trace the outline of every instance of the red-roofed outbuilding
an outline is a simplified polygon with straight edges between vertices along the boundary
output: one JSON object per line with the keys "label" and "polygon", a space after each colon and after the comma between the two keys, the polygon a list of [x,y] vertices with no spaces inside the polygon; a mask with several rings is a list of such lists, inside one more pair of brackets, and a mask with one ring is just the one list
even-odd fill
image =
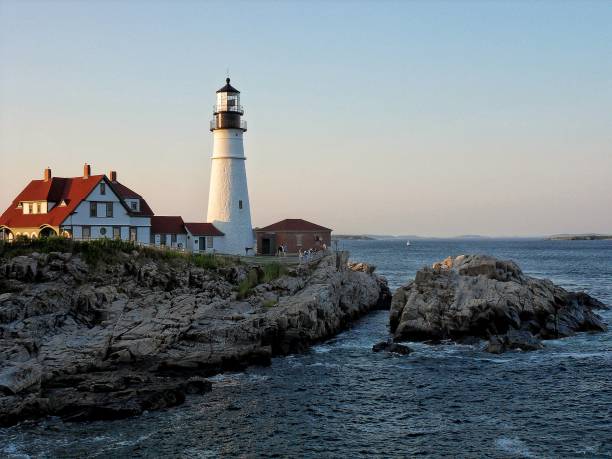
{"label": "red-roofed outbuilding", "polygon": [[329,247],[331,244],[331,234],[332,230],[323,226],[301,219],[286,219],[262,228],[255,229],[257,241],[257,254],[262,255],[272,255],[276,254],[280,246],[285,246],[288,253],[296,253],[300,250],[304,251],[309,249],[320,250],[325,246]]}

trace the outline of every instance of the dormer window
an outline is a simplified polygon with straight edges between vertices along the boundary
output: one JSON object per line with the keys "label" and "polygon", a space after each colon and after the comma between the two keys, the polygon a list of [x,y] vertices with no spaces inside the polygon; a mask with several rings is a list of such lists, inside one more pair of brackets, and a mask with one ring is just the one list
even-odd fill
{"label": "dormer window", "polygon": [[137,211],[138,209],[138,205],[137,201],[131,201],[130,204],[132,210]]}
{"label": "dormer window", "polygon": [[41,203],[39,202],[37,203],[36,204],[36,212],[34,213],[40,214],[41,212]]}

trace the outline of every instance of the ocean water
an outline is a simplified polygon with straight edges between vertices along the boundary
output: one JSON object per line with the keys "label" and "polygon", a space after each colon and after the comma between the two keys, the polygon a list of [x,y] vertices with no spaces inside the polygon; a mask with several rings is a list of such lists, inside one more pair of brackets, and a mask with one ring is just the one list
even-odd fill
{"label": "ocean water", "polygon": [[[409,344],[415,351],[407,356],[374,354],[370,346],[388,337],[387,312],[376,312],[359,321],[349,330],[303,354],[274,359],[271,367],[254,367],[245,372],[216,376],[212,393],[192,397],[182,406],[121,421],[65,424],[54,418],[0,430],[0,457],[18,458],[37,457],[321,457],[404,457],[597,458],[612,457],[612,333],[582,335],[548,342],[544,350],[529,353],[513,352],[497,356],[482,352],[478,346]],[[419,268],[454,254],[485,253],[517,261],[527,274],[548,278],[569,289],[584,290],[612,306],[612,241],[470,240],[414,240],[409,248],[403,240],[342,242],[342,246],[352,252],[352,259],[374,263],[394,288],[407,282]],[[612,311],[602,312],[608,323],[612,323]]]}

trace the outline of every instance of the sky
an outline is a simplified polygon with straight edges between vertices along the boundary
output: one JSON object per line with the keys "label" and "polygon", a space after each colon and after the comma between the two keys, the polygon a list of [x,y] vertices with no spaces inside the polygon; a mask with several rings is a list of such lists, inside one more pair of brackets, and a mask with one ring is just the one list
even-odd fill
{"label": "sky", "polygon": [[476,234],[495,236],[530,236],[563,233],[612,233],[612,1],[336,2],[60,1],[0,0],[0,208],[5,209],[29,180],[42,178],[44,167],[51,167],[55,176],[79,176],[86,161],[97,174],[117,169],[119,180],[142,195],[158,215],[182,215],[186,221],[205,221],[208,196],[212,136],[208,129],[216,92],[228,72],[242,99],[249,128],[244,137],[253,225],[264,226],[284,218],[302,218],[333,228],[336,233],[441,236]]}

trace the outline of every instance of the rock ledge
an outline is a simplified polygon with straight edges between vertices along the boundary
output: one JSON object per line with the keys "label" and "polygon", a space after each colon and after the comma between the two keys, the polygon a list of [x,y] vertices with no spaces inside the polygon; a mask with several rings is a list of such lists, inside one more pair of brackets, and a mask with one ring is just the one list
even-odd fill
{"label": "rock ledge", "polygon": [[264,279],[262,267],[242,265],[199,268],[183,261],[152,259],[136,251],[119,255],[119,261],[94,267],[84,262],[77,253],[37,253],[0,260],[0,425],[10,425],[25,419],[55,414],[69,420],[120,418],[182,403],[186,394],[210,391],[210,383],[203,378],[228,369],[236,370],[252,364],[268,364],[272,356],[302,351],[312,343],[329,338],[372,309],[388,308],[391,296],[385,280],[375,275],[367,265],[348,266],[346,253],[323,257],[315,266],[288,268],[288,272],[273,280],[259,283],[240,295],[239,288],[246,279]]}

